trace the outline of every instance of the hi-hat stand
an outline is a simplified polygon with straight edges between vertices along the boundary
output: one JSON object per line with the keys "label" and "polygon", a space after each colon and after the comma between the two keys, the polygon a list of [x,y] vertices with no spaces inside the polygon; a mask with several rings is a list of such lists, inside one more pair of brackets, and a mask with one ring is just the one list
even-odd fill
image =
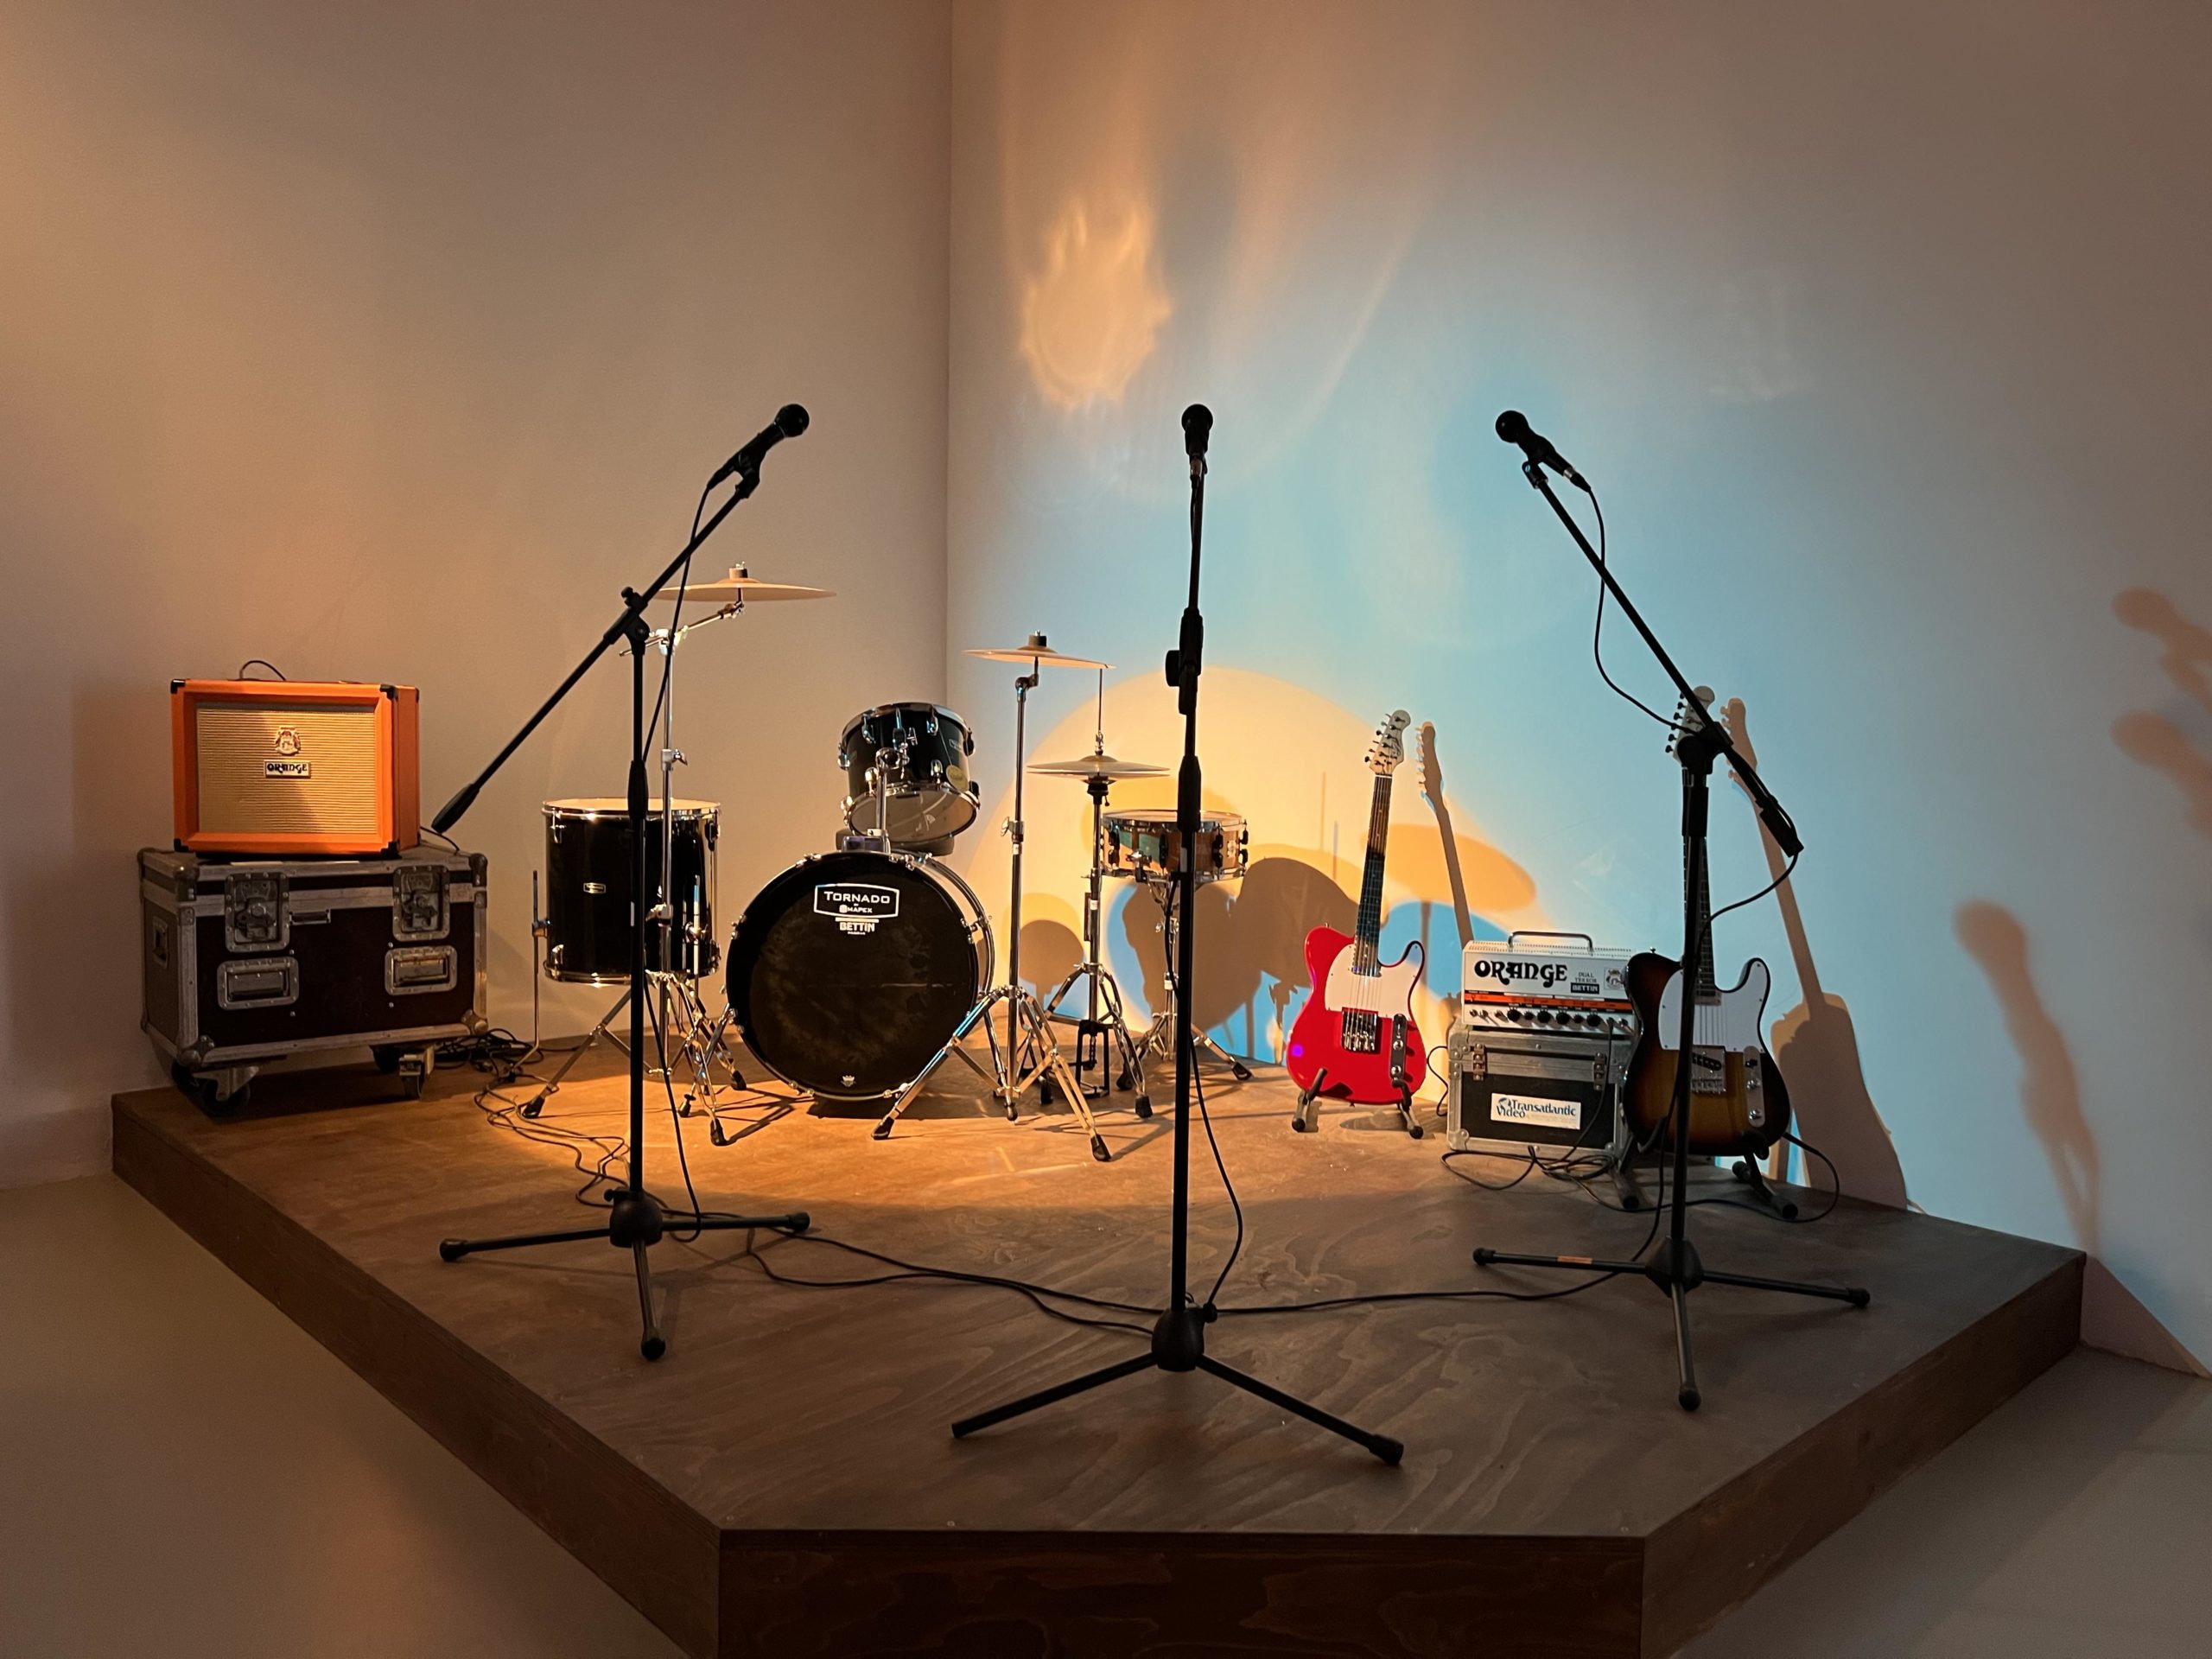
{"label": "hi-hat stand", "polygon": [[[1092,858],[1085,902],[1084,957],[1039,1003],[1049,1018],[1080,980],[1087,984],[1086,1014],[1076,1021],[1077,1039],[1074,1071],[1080,1088],[1084,1073],[1095,1068],[1099,1076],[1098,1096],[1107,1099],[1116,1087],[1137,1090],[1132,1107],[1139,1119],[1149,1119],[1153,1111],[1142,1071],[1145,1049],[1130,1034],[1119,983],[1103,959],[1103,815],[1111,779],[1095,773],[1084,780],[1093,803]],[[1103,753],[1103,733],[1098,749]]]}
{"label": "hi-hat stand", "polygon": [[[1167,1305],[1155,1324],[1148,1351],[955,1422],[950,1431],[957,1439],[1141,1371],[1156,1369],[1178,1373],[1202,1370],[1272,1405],[1341,1435],[1390,1465],[1400,1462],[1404,1447],[1395,1439],[1370,1433],[1215,1359],[1205,1351],[1205,1329],[1216,1310],[1195,1303],[1188,1289],[1190,1138],[1196,1055],[1188,1001],[1178,1003],[1170,1279]],[[1201,771],[1197,746],[1197,713],[1204,626],[1199,603],[1205,448],[1213,416],[1205,406],[1193,404],[1182,416],[1192,479],[1189,596],[1181,620],[1179,646],[1166,656],[1166,679],[1177,688],[1186,740],[1178,781],[1179,827],[1184,849],[1195,847],[1201,810]],[[1195,928],[1179,933],[1177,977],[1183,985],[1193,982]],[[1195,861],[1185,855],[1179,874],[1182,910],[1191,912],[1197,885]]]}
{"label": "hi-hat stand", "polygon": [[642,1322],[640,1351],[647,1360],[657,1360],[666,1351],[653,1304],[648,1249],[665,1235],[671,1223],[690,1231],[770,1230],[803,1233],[811,1224],[806,1212],[756,1217],[669,1213],[646,1187],[644,1144],[645,1028],[650,992],[644,898],[647,891],[647,726],[645,661],[652,631],[644,619],[645,609],[679,572],[728,515],[758,487],[760,454],[779,437],[804,431],[806,413],[793,404],[779,413],[777,423],[747,445],[723,472],[738,477],[736,488],[644,591],[624,588],[622,610],[597,643],[480,773],[442,808],[431,827],[442,835],[464,815],[481,789],[594,664],[618,643],[627,642],[632,658],[632,720],[627,793],[632,853],[632,926],[629,994],[627,1172],[622,1185],[613,1191],[607,1219],[602,1225],[487,1239],[446,1239],[438,1245],[441,1258],[450,1262],[471,1254],[599,1239],[632,1253]]}
{"label": "hi-hat stand", "polygon": [[[1672,1301],[1678,1360],[1678,1402],[1684,1410],[1696,1410],[1701,1398],[1696,1378],[1688,1306],[1688,1294],[1707,1282],[1840,1301],[1863,1309],[1872,1299],[1864,1287],[1828,1286],[1707,1269],[1687,1228],[1689,1125],[1698,999],[1684,986],[1669,1122],[1672,1186],[1667,1234],[1636,1261],[1516,1254],[1478,1247],[1472,1254],[1478,1266],[1511,1266],[1643,1277]],[[1752,798],[1761,818],[1787,856],[1795,857],[1803,845],[1789,816],[1718,720],[1702,720],[1679,734],[1675,748],[1681,769],[1685,891],[1683,973],[1688,975],[1702,954],[1707,921],[1700,901],[1706,889],[1708,785],[1715,760],[1725,759]],[[1688,709],[1704,706],[1692,686],[1641,616],[1544,477],[1539,461],[1547,461],[1580,484],[1580,479],[1516,415],[1500,419],[1499,435],[1529,451],[1521,471],[1551,507],[1681,694]]]}

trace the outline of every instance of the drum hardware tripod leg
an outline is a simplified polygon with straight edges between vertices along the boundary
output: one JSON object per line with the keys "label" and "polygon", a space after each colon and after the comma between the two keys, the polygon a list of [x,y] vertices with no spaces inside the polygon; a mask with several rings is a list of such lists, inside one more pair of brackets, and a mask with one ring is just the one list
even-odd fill
{"label": "drum hardware tripod leg", "polygon": [[522,1104],[519,1115],[531,1120],[539,1116],[545,1101],[557,1090],[567,1075],[590,1049],[603,1038],[616,1041],[609,1027],[631,999],[631,993],[626,988],[588,1033],[568,1054],[536,1095]]}
{"label": "drum hardware tripod leg", "polygon": [[[648,1249],[665,1236],[672,1217],[646,1185],[644,1042],[648,995],[645,930],[633,927],[627,987],[630,1024],[626,1142],[627,1166],[621,1185],[612,1192],[606,1222],[597,1228],[481,1239],[445,1238],[437,1247],[441,1259],[450,1263],[469,1255],[596,1239],[632,1253],[643,1319],[639,1351],[647,1361],[661,1358],[666,1345],[653,1312]],[[631,892],[640,896],[646,891],[647,744],[644,657],[651,633],[643,613],[730,512],[758,486],[758,468],[739,472],[737,487],[644,591],[625,588],[621,614],[480,775],[463,786],[433,818],[431,828],[441,835],[450,830],[499,769],[607,652],[626,640],[632,661],[632,714],[626,798],[632,855]],[[802,1233],[811,1225],[807,1213],[793,1211],[779,1216],[677,1213],[674,1223],[688,1231],[776,1230]]]}
{"label": "drum hardware tripod leg", "polygon": [[[1156,1054],[1164,1058],[1169,1058],[1178,1022],[1179,984],[1170,975],[1162,1009],[1155,1017],[1138,1046],[1140,1056],[1147,1058]],[[1246,1062],[1230,1053],[1203,1029],[1193,1028],[1192,1036],[1193,1047],[1228,1065],[1235,1082],[1250,1082],[1253,1074]],[[1169,963],[1175,962],[1179,930],[1163,895],[1159,896],[1163,913],[1163,934]]]}
{"label": "drum hardware tripod leg", "polygon": [[1015,1120],[1017,1098],[1029,1085],[1048,1077],[1071,1105],[1088,1138],[1093,1157],[1100,1162],[1110,1161],[1111,1154],[1098,1129],[1086,1095],[1052,1033],[1042,1007],[1033,997],[1022,995],[1017,1003],[1019,1016],[1027,1028],[1027,1037],[1039,1058],[1033,1067],[1014,1082],[1005,1095],[1009,1122]]}

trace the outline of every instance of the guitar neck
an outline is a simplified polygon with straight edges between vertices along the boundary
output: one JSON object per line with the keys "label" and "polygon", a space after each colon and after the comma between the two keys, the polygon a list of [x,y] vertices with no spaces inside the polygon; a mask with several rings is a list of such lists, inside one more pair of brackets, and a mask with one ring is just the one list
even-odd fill
{"label": "guitar neck", "polygon": [[[1694,968],[1694,990],[1700,1001],[1713,1001],[1719,995],[1713,946],[1709,888],[1707,870],[1700,867],[1696,881],[1694,900],[1699,925],[1700,948]],[[1689,884],[1688,850],[1686,845],[1684,876],[1686,889]]]}
{"label": "guitar neck", "polygon": [[1392,778],[1388,772],[1377,774],[1375,785],[1355,944],[1355,969],[1373,973],[1378,965],[1382,888]]}

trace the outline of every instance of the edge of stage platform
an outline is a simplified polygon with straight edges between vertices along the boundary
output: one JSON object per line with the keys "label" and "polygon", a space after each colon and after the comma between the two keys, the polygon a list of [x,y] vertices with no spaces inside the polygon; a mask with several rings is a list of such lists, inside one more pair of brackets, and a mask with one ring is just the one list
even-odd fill
{"label": "edge of stage platform", "polygon": [[[253,1170],[251,1123],[211,1126],[179,1096],[154,1090],[114,1099],[114,1166],[118,1175],[451,1451],[691,1655],[1052,1652],[1162,1655],[1226,1641],[1238,1651],[1389,1656],[1478,1649],[1587,1659],[1670,1654],[2062,1357],[2076,1343],[2083,1257],[2020,1240],[2018,1287],[1758,1462],[1738,1467],[1656,1529],[1571,1535],[1438,1531],[1084,1530],[725,1529],[327,1236],[285,1212],[281,1185],[261,1192],[237,1170]],[[435,1108],[436,1102],[294,1116],[282,1133],[336,1144],[385,1118]],[[335,1078],[325,1086],[335,1100],[372,1085]],[[639,1363],[627,1349],[606,1363]]]}

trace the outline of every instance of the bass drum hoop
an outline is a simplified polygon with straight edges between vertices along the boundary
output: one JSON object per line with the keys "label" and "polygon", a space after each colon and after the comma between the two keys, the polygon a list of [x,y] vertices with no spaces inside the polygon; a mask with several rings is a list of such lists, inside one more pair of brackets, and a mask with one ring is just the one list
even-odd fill
{"label": "bass drum hoop", "polygon": [[[738,943],[760,896],[757,893],[733,924],[729,947],[724,951],[725,994],[731,1018],[749,1053],[780,1081],[815,1099],[840,1103],[867,1103],[899,1098],[936,1067],[961,1031],[959,1026],[947,1033],[943,1045],[919,1070],[894,1086],[871,1091],[822,1089],[783,1070],[756,1043],[748,999],[741,999],[733,981],[741,957]],[[988,909],[972,886],[955,870],[934,856],[894,850],[889,853],[812,855],[787,868],[762,887],[761,893],[799,870],[834,855],[881,858],[934,878],[948,890],[956,912],[963,899],[969,916],[966,929],[976,957],[976,978],[974,997],[978,1003],[995,982],[995,942]]]}

